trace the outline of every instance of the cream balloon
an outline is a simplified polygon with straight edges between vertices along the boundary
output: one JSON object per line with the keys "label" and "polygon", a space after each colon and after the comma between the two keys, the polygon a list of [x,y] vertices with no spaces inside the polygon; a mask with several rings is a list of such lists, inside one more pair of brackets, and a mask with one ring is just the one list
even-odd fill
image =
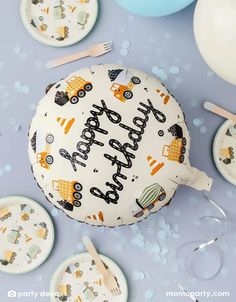
{"label": "cream balloon", "polygon": [[198,0],[194,17],[194,30],[196,42],[201,54],[209,66],[220,76],[227,81],[235,85],[236,85],[236,0]]}

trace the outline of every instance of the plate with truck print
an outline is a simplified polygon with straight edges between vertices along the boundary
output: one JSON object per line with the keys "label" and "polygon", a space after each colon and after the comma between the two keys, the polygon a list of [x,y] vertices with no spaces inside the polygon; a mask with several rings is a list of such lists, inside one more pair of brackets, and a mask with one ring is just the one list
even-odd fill
{"label": "plate with truck print", "polygon": [[59,265],[52,278],[50,286],[50,291],[56,294],[51,298],[51,302],[59,302],[63,301],[74,302],[127,302],[128,296],[128,290],[126,278],[117,264],[106,256],[100,255],[105,265],[113,274],[117,280],[117,286],[120,288],[121,294],[117,296],[113,296],[109,290],[104,286],[101,274],[97,272],[96,266],[90,255],[87,253],[80,253],[69,258]]}
{"label": "plate with truck print", "polygon": [[32,200],[24,197],[16,196],[11,196],[0,199],[0,243],[1,241],[0,250],[0,271],[11,274],[21,274],[29,272],[35,269],[45,261],[49,255],[53,246],[54,240],[54,228],[50,217],[44,208],[42,208],[39,204]]}
{"label": "plate with truck print", "polygon": [[215,163],[219,171],[225,179],[234,185],[236,185],[236,162],[235,158],[236,154],[236,124],[230,121],[226,121],[219,129],[215,137],[213,145],[213,155]]}
{"label": "plate with truck print", "polygon": [[35,39],[44,44],[57,47],[68,46],[77,43],[89,33],[95,24],[98,12],[98,5],[97,0],[21,0],[21,15],[23,23],[27,30]]}

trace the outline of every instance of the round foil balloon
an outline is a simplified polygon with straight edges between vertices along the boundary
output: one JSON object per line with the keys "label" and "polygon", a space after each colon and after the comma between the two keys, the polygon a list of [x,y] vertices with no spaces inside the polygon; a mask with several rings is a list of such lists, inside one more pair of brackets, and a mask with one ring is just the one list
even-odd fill
{"label": "round foil balloon", "polygon": [[140,0],[116,0],[118,4],[119,4],[124,8],[133,13],[139,15],[151,17],[160,16],[165,16],[176,12],[184,8],[193,2],[195,0]]}
{"label": "round foil balloon", "polygon": [[47,89],[46,95],[40,102],[30,128],[29,135],[29,154],[33,172],[36,179],[46,196],[55,206],[64,210],[69,217],[95,225],[116,226],[124,224],[131,224],[139,221],[166,205],[172,198],[178,186],[184,184],[200,189],[210,189],[211,181],[205,174],[190,166],[189,159],[190,138],[180,106],[159,81],[137,70],[115,65],[97,65],[90,68],[84,68],[70,75]]}
{"label": "round foil balloon", "polygon": [[235,58],[236,48],[236,0],[198,0],[195,12],[194,21],[194,29],[196,41],[201,54],[210,67],[220,76],[224,79],[236,85],[236,62]]}

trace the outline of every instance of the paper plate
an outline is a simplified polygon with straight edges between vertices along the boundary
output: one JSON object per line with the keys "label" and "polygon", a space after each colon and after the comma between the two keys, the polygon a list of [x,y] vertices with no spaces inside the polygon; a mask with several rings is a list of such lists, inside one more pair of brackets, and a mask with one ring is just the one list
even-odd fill
{"label": "paper plate", "polygon": [[1,241],[0,249],[0,271],[12,274],[21,274],[32,271],[42,264],[48,257],[52,249],[54,241],[54,228],[50,217],[44,208],[34,201],[25,197],[15,196],[0,198],[0,243]]}
{"label": "paper plate", "polygon": [[68,46],[76,43],[85,37],[91,30],[96,22],[98,11],[98,4],[97,0],[21,0],[21,14],[23,22],[27,30],[35,39],[44,44],[57,47]]}
{"label": "paper plate", "polygon": [[234,185],[236,185],[236,162],[235,158],[236,154],[236,124],[230,121],[226,121],[219,129],[216,134],[213,145],[213,155],[216,166],[224,178],[228,181]]}
{"label": "paper plate", "polygon": [[126,302],[128,297],[128,289],[125,277],[123,273],[117,264],[106,256],[100,255],[103,261],[108,268],[117,279],[117,283],[121,291],[121,295],[117,296],[113,296],[109,290],[103,285],[102,276],[101,274],[97,272],[95,264],[91,257],[88,253],[82,253],[73,256],[62,263],[57,269],[53,275],[50,287],[50,293],[55,295],[51,297],[51,302],[69,301],[82,302],[92,301],[95,302]]}

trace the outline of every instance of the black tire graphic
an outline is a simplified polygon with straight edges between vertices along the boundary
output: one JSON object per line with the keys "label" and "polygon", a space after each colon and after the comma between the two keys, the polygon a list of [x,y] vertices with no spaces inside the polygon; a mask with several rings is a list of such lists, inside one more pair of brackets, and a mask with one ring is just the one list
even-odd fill
{"label": "black tire graphic", "polygon": [[77,191],[82,191],[82,185],[79,183],[75,183],[74,185],[74,189]]}
{"label": "black tire graphic", "polygon": [[179,162],[182,163],[184,162],[184,155],[181,155],[179,159]]}
{"label": "black tire graphic", "polygon": [[48,134],[46,138],[46,142],[49,144],[52,144],[54,141],[54,136],[52,134]]}
{"label": "black tire graphic", "polygon": [[75,200],[74,199],[73,204],[75,207],[80,207],[81,206],[81,202],[79,200]]}
{"label": "black tire graphic", "polygon": [[80,89],[77,94],[78,97],[81,98],[85,97],[86,93],[85,90],[81,89]]}
{"label": "black tire graphic", "polygon": [[136,85],[141,83],[141,80],[137,77],[134,76],[134,78],[133,76],[131,80],[133,84],[137,84]]}
{"label": "black tire graphic", "polygon": [[74,191],[73,196],[76,200],[80,200],[82,197],[81,193],[77,192],[75,192]]}
{"label": "black tire graphic", "polygon": [[85,91],[91,91],[93,87],[92,84],[86,84],[84,87]]}
{"label": "black tire graphic", "polygon": [[70,100],[71,104],[77,104],[79,100],[80,99],[76,96],[73,96],[73,98],[72,96]]}
{"label": "black tire graphic", "polygon": [[124,92],[123,95],[126,99],[130,99],[134,96],[133,95],[132,91],[128,90]]}
{"label": "black tire graphic", "polygon": [[49,156],[46,156],[46,163],[50,165],[53,164],[54,160],[52,156],[51,155],[47,155]]}

